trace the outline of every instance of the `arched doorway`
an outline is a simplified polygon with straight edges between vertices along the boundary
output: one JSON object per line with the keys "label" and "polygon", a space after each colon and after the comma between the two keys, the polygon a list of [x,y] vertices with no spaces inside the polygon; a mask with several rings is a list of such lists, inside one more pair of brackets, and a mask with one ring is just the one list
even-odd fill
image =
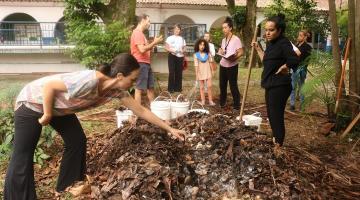
{"label": "arched doorway", "polygon": [[65,27],[66,29],[65,22],[64,24],[65,18],[63,17],[56,23],[54,32],[54,36],[57,41],[58,44],[65,44],[66,40]]}
{"label": "arched doorway", "polygon": [[10,45],[21,45],[40,44],[41,32],[40,24],[31,16],[25,13],[13,13],[4,18],[1,22],[0,29],[1,29],[0,36],[1,42]]}
{"label": "arched doorway", "polygon": [[193,43],[204,34],[206,30],[206,26],[205,25],[197,24],[190,18],[184,15],[173,15],[166,19],[163,24],[160,32],[164,33],[165,38],[166,37],[171,36],[173,33],[173,25],[176,24],[180,24],[182,29],[181,34],[188,44],[192,44]]}
{"label": "arched doorway", "polygon": [[210,30],[213,29],[221,29],[222,25],[226,18],[226,16],[223,16],[215,20],[212,24],[210,28]]}

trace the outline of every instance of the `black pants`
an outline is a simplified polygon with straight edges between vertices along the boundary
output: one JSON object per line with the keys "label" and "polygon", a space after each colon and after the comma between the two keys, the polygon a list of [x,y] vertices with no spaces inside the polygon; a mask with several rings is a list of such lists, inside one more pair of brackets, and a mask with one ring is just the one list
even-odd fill
{"label": "black pants", "polygon": [[[33,161],[34,152],[41,133],[42,127],[38,122],[38,119],[43,115],[29,109],[23,105],[19,109],[15,111],[15,133],[13,150],[9,166],[8,167],[5,181],[4,196],[4,200],[31,200],[36,199],[34,176]],[[64,141],[64,153],[62,158],[58,180],[56,188],[57,191],[62,191],[76,181],[83,180],[85,175],[86,165],[86,138],[82,128],[75,114],[58,117],[53,117],[50,124],[61,136]]]}
{"label": "black pants", "polygon": [[268,116],[274,137],[275,137],[275,142],[281,145],[282,145],[285,137],[284,111],[285,111],[286,104],[292,90],[292,88],[290,84],[288,85],[280,86],[272,88],[266,89],[265,90],[265,97],[267,109]]}
{"label": "black pants", "polygon": [[168,55],[168,67],[169,71],[168,86],[168,91],[171,92],[181,92],[182,90],[182,79],[183,67],[184,57],[178,57],[170,53]]}
{"label": "black pants", "polygon": [[233,105],[234,109],[239,109],[240,107],[240,94],[237,83],[238,73],[238,65],[237,65],[230,67],[226,67],[220,66],[220,76],[219,80],[220,90],[220,106],[225,106],[227,97],[227,85],[229,81],[230,88],[233,98]]}

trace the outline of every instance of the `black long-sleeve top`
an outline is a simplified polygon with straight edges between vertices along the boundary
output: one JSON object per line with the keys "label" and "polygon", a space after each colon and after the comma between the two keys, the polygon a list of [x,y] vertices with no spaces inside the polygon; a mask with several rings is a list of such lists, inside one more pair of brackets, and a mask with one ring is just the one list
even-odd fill
{"label": "black long-sleeve top", "polygon": [[279,37],[269,42],[266,49],[264,53],[263,63],[264,67],[262,74],[261,86],[266,89],[283,85],[291,84],[291,75],[286,73],[286,75],[279,73],[280,74],[275,74],[281,66],[285,64],[295,72],[299,64],[299,58],[294,51],[291,43],[288,39],[283,36],[279,36]]}

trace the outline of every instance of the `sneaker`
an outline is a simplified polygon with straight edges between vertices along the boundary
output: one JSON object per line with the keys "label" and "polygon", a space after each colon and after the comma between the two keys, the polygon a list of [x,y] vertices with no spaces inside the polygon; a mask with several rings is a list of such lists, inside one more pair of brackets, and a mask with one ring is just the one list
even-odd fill
{"label": "sneaker", "polygon": [[295,106],[291,105],[290,107],[290,111],[295,111]]}

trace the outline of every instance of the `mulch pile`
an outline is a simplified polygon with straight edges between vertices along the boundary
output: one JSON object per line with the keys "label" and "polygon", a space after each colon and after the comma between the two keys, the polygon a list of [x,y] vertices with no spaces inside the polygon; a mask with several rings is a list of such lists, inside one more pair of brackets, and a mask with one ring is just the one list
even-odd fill
{"label": "mulch pile", "polygon": [[360,199],[360,184],[359,161],[355,163],[345,159],[337,160],[335,154],[333,162],[323,162],[320,158],[301,148],[284,146],[280,149],[275,148],[271,137],[264,134],[257,133],[255,128],[241,126],[234,116],[223,114],[208,115],[199,113],[191,113],[171,121],[173,127],[186,130],[188,136],[185,142],[174,141],[162,130],[140,119],[134,124],[126,123],[124,127],[104,136],[88,139],[88,174],[92,177],[91,184],[91,192],[87,198],[101,199],[223,199]]}

